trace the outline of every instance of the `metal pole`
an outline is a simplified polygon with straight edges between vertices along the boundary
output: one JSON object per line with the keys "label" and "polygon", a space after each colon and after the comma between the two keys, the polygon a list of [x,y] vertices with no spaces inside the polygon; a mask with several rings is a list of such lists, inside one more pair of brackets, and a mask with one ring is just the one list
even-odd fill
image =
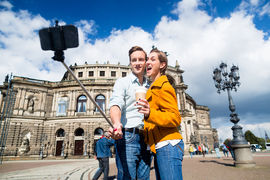
{"label": "metal pole", "polygon": [[[11,73],[10,79],[8,81],[8,85],[7,94],[5,100],[4,108],[2,114],[0,125],[0,130],[1,128],[2,120],[3,122],[4,120],[1,134],[0,145],[0,164],[2,164],[4,150],[5,150],[7,136],[9,128],[9,120],[10,114],[13,109],[13,85],[11,83],[12,75]],[[10,102],[12,103],[11,108],[10,106]]]}
{"label": "metal pole", "polygon": [[94,104],[105,119],[113,129],[114,129],[113,125],[109,119],[108,119],[103,111],[100,107],[91,96],[84,86],[77,78],[70,68],[66,65],[64,61],[61,61],[62,63],[68,71],[78,83],[89,98]]}
{"label": "metal pole", "polygon": [[8,79],[8,85],[7,92],[4,102],[5,102],[4,105],[1,117],[0,128],[1,130],[2,122],[3,120],[4,122],[4,119],[6,112],[7,101],[9,93],[10,86],[10,82]]}
{"label": "metal pole", "polygon": [[229,87],[225,88],[227,89],[229,104],[229,108],[231,112],[234,112],[235,110],[235,106],[233,102],[232,96],[231,95],[231,91]]}
{"label": "metal pole", "polygon": [[227,65],[225,63],[221,63],[220,66],[221,69],[216,68],[213,72],[214,75],[213,78],[215,82],[215,85],[218,90],[219,94],[221,89],[223,91],[227,90],[229,103],[229,108],[231,112],[230,117],[231,117],[230,121],[235,125],[231,128],[233,132],[233,136],[232,147],[235,155],[235,159],[234,165],[237,167],[254,167],[255,163],[251,154],[250,150],[250,146],[245,139],[244,135],[243,134],[242,127],[237,124],[240,120],[236,112],[236,108],[233,102],[232,96],[231,95],[231,91],[232,89],[237,90],[236,86],[239,86],[240,84],[238,81],[240,77],[236,74],[234,74],[238,72],[238,67],[233,66],[231,69],[231,73],[229,75],[229,81],[227,78],[228,73],[227,73],[226,69]]}

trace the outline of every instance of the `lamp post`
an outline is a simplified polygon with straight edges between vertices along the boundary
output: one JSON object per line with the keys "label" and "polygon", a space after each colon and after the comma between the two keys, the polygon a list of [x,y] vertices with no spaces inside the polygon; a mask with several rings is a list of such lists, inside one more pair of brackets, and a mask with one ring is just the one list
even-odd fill
{"label": "lamp post", "polygon": [[232,89],[233,90],[237,91],[237,89],[240,85],[239,79],[240,79],[239,73],[239,69],[237,66],[233,65],[230,70],[230,72],[227,71],[227,64],[222,62],[219,67],[220,68],[215,68],[213,72],[213,78],[215,83],[215,87],[219,90],[216,91],[220,94],[221,90],[225,91],[226,89],[228,96],[229,104],[229,108],[231,112],[230,117],[230,121],[234,124],[232,128],[233,134],[232,148],[234,149],[235,155],[235,166],[238,167],[251,167],[255,166],[255,162],[253,160],[250,150],[249,145],[245,139],[243,133],[242,128],[238,123],[240,120],[237,113],[235,112],[236,110],[231,94]]}

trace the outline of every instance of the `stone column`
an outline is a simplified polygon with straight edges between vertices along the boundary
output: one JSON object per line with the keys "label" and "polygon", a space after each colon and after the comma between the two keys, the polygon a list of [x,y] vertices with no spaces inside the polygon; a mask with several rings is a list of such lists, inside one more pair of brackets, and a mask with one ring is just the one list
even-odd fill
{"label": "stone column", "polygon": [[108,114],[109,114],[109,105],[110,93],[110,89],[108,89],[106,93],[106,98],[105,109],[105,113]]}
{"label": "stone column", "polygon": [[18,115],[19,113],[20,102],[22,90],[20,89],[18,89],[18,94],[17,92],[16,99],[14,109],[14,115]]}
{"label": "stone column", "polygon": [[[94,113],[94,111],[95,107],[93,103],[90,103],[90,115],[93,115]],[[94,98],[94,91],[92,88],[89,93],[92,98]]]}
{"label": "stone column", "polygon": [[46,97],[46,93],[45,92],[41,92],[41,94],[42,100],[40,109],[41,111],[41,116],[45,116],[45,111]]}
{"label": "stone column", "polygon": [[22,89],[20,100],[19,111],[19,115],[23,115],[23,113],[25,109],[24,110],[25,103],[27,106],[26,95],[26,89]]}
{"label": "stone column", "polygon": [[75,107],[74,101],[75,103],[75,93],[73,89],[70,93],[70,96],[69,103],[70,101],[68,111],[68,116],[74,116],[75,110],[74,106]]}
{"label": "stone column", "polygon": [[55,94],[55,98],[53,102],[52,116],[55,117],[56,116],[56,112],[58,107],[57,108],[58,102],[59,92],[56,92]]}
{"label": "stone column", "polygon": [[191,128],[191,134],[195,135],[194,134],[193,121],[192,119],[190,124]]}
{"label": "stone column", "polygon": [[180,99],[179,92],[176,93],[177,97],[177,102],[178,108],[180,111],[181,108],[180,103]]}
{"label": "stone column", "polygon": [[184,142],[187,142],[189,140],[188,135],[187,122],[187,121],[184,122],[185,126],[185,130],[186,134],[185,132],[186,137],[186,141]]}
{"label": "stone column", "polygon": [[56,100],[56,92],[54,92],[53,95],[52,107],[51,116],[52,118],[54,116],[54,112]]}

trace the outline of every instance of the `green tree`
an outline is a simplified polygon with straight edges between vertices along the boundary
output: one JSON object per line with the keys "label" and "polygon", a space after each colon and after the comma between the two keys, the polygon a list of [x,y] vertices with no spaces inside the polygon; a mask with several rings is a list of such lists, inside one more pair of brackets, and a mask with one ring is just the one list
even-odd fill
{"label": "green tree", "polygon": [[265,140],[262,138],[257,137],[249,130],[247,130],[244,135],[245,135],[245,139],[251,144],[258,144],[262,146],[262,149],[265,149]]}
{"label": "green tree", "polygon": [[258,144],[262,146],[262,149],[266,149],[265,144],[265,139],[261,138],[258,138],[259,143]]}
{"label": "green tree", "polygon": [[258,138],[249,130],[247,130],[244,135],[246,140],[251,144],[258,144],[259,142],[258,143]]}

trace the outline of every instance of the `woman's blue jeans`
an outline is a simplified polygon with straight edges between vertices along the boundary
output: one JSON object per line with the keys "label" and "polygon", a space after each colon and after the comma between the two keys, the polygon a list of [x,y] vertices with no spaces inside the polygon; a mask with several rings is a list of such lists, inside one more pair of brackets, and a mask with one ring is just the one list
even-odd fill
{"label": "woman's blue jeans", "polygon": [[149,180],[150,178],[150,173],[151,155],[149,150],[145,150],[148,148],[144,142],[144,138],[142,134],[136,134],[134,131],[133,133],[125,131],[124,133],[123,131],[123,138],[119,140],[116,140],[116,164],[118,169],[118,173],[117,178],[119,180]]}
{"label": "woman's blue jeans", "polygon": [[174,146],[172,146],[169,142],[169,144],[163,147],[156,150],[155,159],[155,165],[156,179],[159,180],[181,180],[183,179],[182,172],[182,163],[184,152],[184,144],[182,140],[179,143]]}

